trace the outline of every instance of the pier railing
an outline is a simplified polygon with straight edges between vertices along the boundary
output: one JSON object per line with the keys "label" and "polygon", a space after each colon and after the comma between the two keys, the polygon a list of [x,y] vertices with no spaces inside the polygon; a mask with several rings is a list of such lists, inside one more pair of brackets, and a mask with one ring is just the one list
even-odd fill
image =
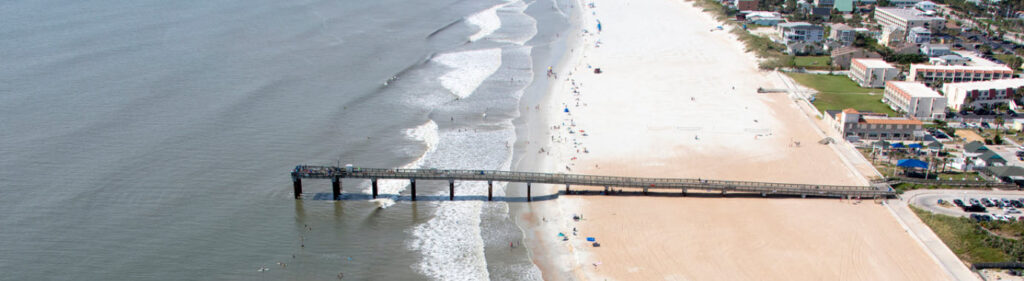
{"label": "pier railing", "polygon": [[527,197],[529,201],[530,185],[534,183],[565,185],[568,192],[570,185],[603,186],[607,192],[610,187],[627,188],[642,188],[645,195],[649,189],[664,190],[679,190],[685,194],[689,190],[703,190],[722,193],[733,192],[759,193],[764,196],[777,194],[784,195],[835,197],[890,197],[895,195],[891,188],[884,186],[866,186],[824,185],[720,180],[695,178],[654,178],[548,173],[482,170],[424,169],[396,169],[320,166],[297,166],[292,172],[297,198],[301,192],[301,178],[333,179],[335,199],[340,195],[341,178],[354,178],[371,179],[374,198],[377,194],[376,179],[408,179],[412,185],[412,197],[415,201],[415,181],[420,180],[436,180],[449,181],[452,196],[454,196],[454,181],[487,181],[489,188],[488,196],[490,200],[493,181],[527,183]]}

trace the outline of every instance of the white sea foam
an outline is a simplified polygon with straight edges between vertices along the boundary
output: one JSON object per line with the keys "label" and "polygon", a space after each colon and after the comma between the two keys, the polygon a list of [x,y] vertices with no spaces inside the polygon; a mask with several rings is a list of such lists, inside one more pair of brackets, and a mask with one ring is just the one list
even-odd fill
{"label": "white sea foam", "polygon": [[511,43],[519,45],[523,45],[531,39],[537,34],[537,20],[526,14],[525,11],[533,2],[527,3],[523,1],[515,1],[504,5],[497,10],[498,17],[501,21],[501,27],[488,37],[489,40],[497,42]]}
{"label": "white sea foam", "polygon": [[[456,201],[454,202],[433,203],[436,207],[434,216],[428,221],[413,228],[411,239],[408,243],[409,248],[421,252],[424,258],[418,263],[413,265],[413,269],[435,280],[486,280],[490,278],[484,253],[484,243],[480,227],[483,202],[477,201]],[[508,169],[511,163],[510,150],[506,145],[514,136],[513,128],[509,122],[507,127],[498,130],[473,132],[452,130],[441,133],[437,153],[426,160],[427,164],[435,167],[465,169]],[[457,182],[455,189],[457,195],[486,195],[487,185],[482,182]],[[504,184],[496,184],[496,194],[503,194]]]}
{"label": "white sea foam", "polygon": [[369,201],[376,203],[378,207],[378,208],[385,209],[395,204],[395,201],[389,198],[382,198],[378,199],[374,199]]}
{"label": "white sea foam", "polygon": [[[424,160],[436,151],[439,138],[438,125],[432,119],[416,128],[409,129],[405,131],[406,137],[415,140],[422,141],[427,148],[420,157],[413,161],[400,167],[406,169],[413,169],[422,167]],[[378,180],[378,186],[380,193],[387,194],[397,194],[405,190],[409,185],[409,181],[405,180]],[[369,194],[369,189],[363,192]]]}
{"label": "white sea foam", "polygon": [[466,22],[476,26],[479,28],[478,32],[469,37],[469,41],[476,41],[489,35],[501,27],[501,22],[497,14],[497,10],[507,4],[499,4],[492,7],[472,15],[466,17]]}
{"label": "white sea foam", "polygon": [[440,77],[441,84],[455,95],[461,98],[465,98],[471,95],[480,85],[485,79],[496,72],[502,64],[502,50],[498,48],[487,49],[459,52],[441,54],[435,57],[433,61],[439,63],[452,69]]}

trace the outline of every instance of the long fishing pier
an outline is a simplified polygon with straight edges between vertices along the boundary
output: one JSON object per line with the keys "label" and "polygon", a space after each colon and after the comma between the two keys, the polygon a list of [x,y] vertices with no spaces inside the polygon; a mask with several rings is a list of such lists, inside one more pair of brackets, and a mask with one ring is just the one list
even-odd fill
{"label": "long fishing pier", "polygon": [[300,199],[302,192],[302,179],[331,179],[333,199],[338,200],[342,194],[342,178],[371,179],[372,198],[378,197],[378,179],[405,179],[410,181],[411,189],[411,200],[416,201],[416,180],[426,180],[449,181],[449,200],[455,200],[455,181],[486,181],[488,185],[488,201],[493,200],[493,182],[526,183],[527,201],[531,201],[531,184],[547,184],[564,185],[568,194],[571,185],[594,186],[604,186],[604,194],[609,194],[610,187],[629,188],[642,188],[644,196],[650,189],[661,190],[678,190],[684,195],[690,190],[702,190],[720,193],[724,195],[728,192],[750,193],[766,195],[779,195],[852,198],[852,197],[869,198],[886,198],[896,196],[890,187],[823,185],[716,180],[706,179],[626,177],[551,173],[520,172],[487,170],[404,169],[362,168],[348,165],[344,167],[330,166],[313,166],[299,165],[291,172],[295,198]]}

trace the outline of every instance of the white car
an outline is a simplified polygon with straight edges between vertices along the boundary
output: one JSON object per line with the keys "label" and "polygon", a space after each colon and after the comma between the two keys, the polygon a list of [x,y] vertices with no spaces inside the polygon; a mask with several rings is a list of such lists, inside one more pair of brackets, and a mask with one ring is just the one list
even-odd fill
{"label": "white car", "polygon": [[1020,210],[1012,207],[1008,208],[1007,208],[1005,212],[1008,214],[1020,214],[1021,212]]}

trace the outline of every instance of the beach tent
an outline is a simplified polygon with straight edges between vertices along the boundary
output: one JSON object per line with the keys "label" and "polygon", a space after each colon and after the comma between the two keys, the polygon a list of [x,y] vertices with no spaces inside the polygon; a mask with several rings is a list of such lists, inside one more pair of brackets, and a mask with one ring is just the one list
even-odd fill
{"label": "beach tent", "polygon": [[910,168],[918,168],[927,169],[929,164],[925,162],[920,160],[914,159],[902,159],[897,162],[897,166],[901,167]]}
{"label": "beach tent", "polygon": [[569,113],[570,112],[568,108],[565,108],[564,111],[565,113]]}
{"label": "beach tent", "polygon": [[913,143],[908,145],[909,148],[913,148],[918,149],[923,148],[923,145],[922,145],[918,143]]}

